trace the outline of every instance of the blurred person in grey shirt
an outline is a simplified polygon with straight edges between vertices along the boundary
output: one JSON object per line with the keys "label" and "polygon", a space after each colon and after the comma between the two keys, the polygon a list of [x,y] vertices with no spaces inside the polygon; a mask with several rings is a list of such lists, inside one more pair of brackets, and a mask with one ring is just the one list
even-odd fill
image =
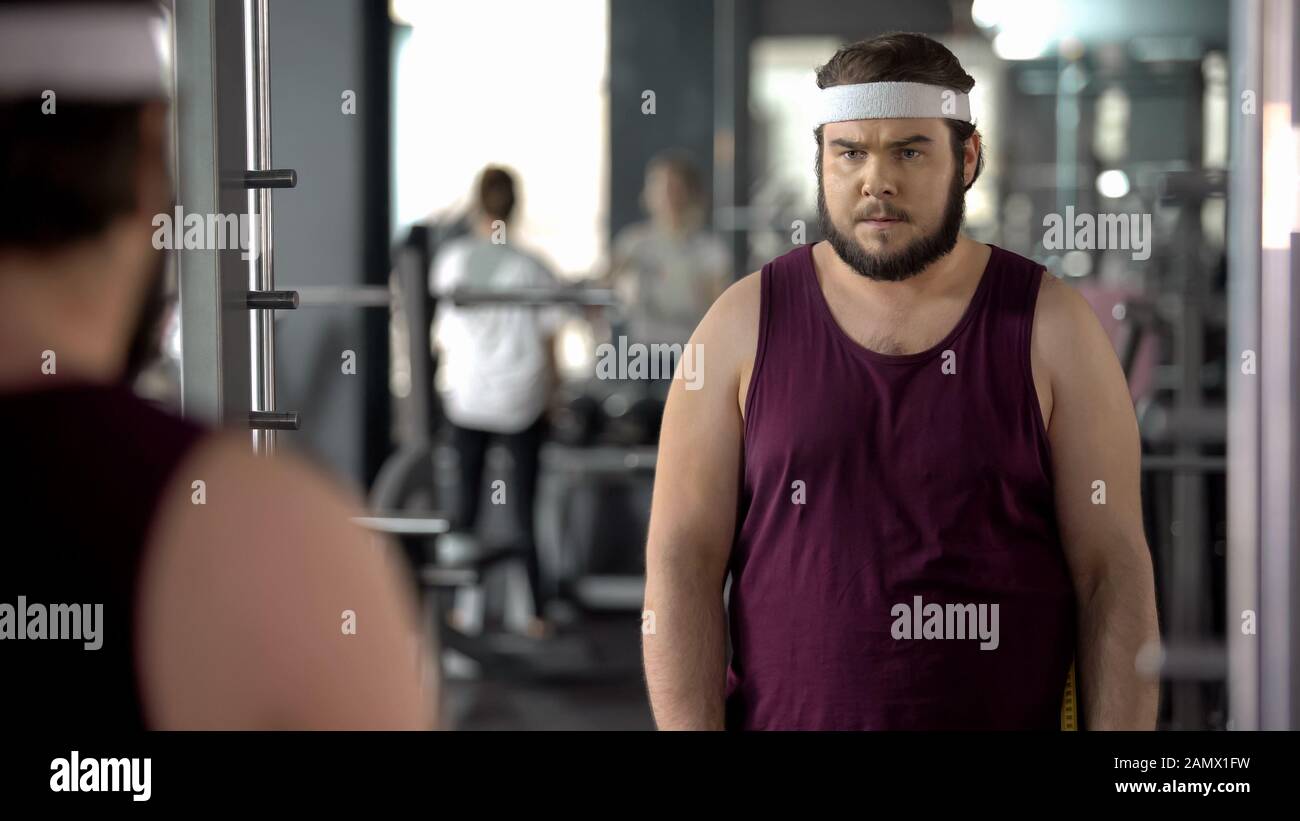
{"label": "blurred person in grey shirt", "polygon": [[698,168],[685,153],[670,151],[657,155],[647,164],[642,201],[650,219],[627,226],[614,239],[611,270],[612,284],[623,303],[630,342],[685,344],[711,304],[732,281],[730,253],[724,241],[706,226],[707,200]]}

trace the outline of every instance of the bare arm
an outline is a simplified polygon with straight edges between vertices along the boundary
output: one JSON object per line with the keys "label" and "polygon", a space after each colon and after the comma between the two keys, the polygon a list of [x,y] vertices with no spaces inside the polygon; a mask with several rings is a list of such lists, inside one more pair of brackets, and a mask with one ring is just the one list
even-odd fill
{"label": "bare arm", "polygon": [[741,465],[743,426],[738,399],[741,377],[755,344],[758,315],[758,279],[752,276],[730,288],[709,311],[690,341],[704,364],[697,390],[688,390],[685,379],[673,379],[662,426],[647,549],[646,612],[653,614],[654,632],[643,636],[644,663],[652,708],[660,729],[722,729],[725,679],[725,624],[722,595],[735,524]]}
{"label": "bare arm", "polygon": [[[433,726],[437,676],[419,640],[410,584],[395,564],[388,541],[376,539],[348,521],[361,510],[347,495],[292,457],[254,458],[243,443],[223,438],[204,444],[183,467],[153,534],[141,594],[142,677],[152,725],[169,729],[427,729]],[[206,504],[193,505],[191,481],[203,480]]]}
{"label": "bare arm", "polygon": [[1052,402],[1048,431],[1052,452],[1057,511],[1063,545],[1074,583],[1080,617],[1077,664],[1084,724],[1087,729],[1155,729],[1159,684],[1140,677],[1134,663],[1141,647],[1159,638],[1152,565],[1143,529],[1140,493],[1140,444],[1135,415],[1122,370],[1110,343],[1088,304],[1077,292],[1050,275],[1045,275],[1038,301],[1032,344],[1034,369],[1049,374]]}

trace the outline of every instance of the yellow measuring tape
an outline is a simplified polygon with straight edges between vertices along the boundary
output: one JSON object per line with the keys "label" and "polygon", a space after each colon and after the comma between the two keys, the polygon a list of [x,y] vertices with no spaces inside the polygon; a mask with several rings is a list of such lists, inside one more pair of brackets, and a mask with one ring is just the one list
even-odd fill
{"label": "yellow measuring tape", "polygon": [[1078,712],[1078,691],[1076,680],[1075,666],[1072,661],[1067,677],[1061,709],[1061,731],[1079,731]]}

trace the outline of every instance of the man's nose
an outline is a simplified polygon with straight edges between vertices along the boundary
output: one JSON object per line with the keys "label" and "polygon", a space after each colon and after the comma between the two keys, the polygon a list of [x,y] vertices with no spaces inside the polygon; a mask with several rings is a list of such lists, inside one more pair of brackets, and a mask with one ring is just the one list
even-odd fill
{"label": "man's nose", "polygon": [[888,199],[894,197],[897,192],[897,187],[888,167],[888,163],[880,159],[870,157],[864,165],[860,189],[860,193],[866,197],[873,197],[879,199]]}

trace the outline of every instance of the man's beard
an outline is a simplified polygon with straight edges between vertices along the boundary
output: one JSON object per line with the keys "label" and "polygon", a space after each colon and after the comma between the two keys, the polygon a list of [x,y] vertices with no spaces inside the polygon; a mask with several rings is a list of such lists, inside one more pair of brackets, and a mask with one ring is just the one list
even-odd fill
{"label": "man's beard", "polygon": [[[868,253],[854,236],[841,233],[833,224],[827,208],[819,162],[817,201],[821,232],[841,259],[860,275],[879,281],[900,281],[912,277],[951,251],[955,245],[964,217],[964,181],[959,167],[953,176],[943,217],[936,231],[915,240],[899,251],[884,255]],[[910,221],[906,214],[886,205],[884,215]]]}

